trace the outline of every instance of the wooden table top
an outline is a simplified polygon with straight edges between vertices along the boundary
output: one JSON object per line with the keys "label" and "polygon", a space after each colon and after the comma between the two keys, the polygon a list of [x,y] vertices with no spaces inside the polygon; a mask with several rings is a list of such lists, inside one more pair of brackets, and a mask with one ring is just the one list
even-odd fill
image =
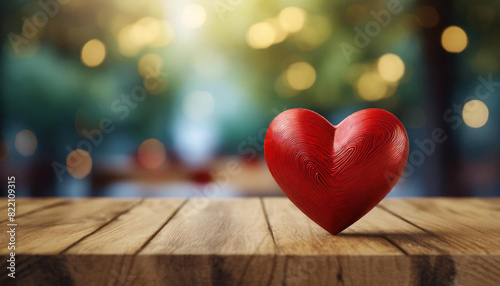
{"label": "wooden table top", "polygon": [[[113,198],[73,199],[58,198],[44,199],[25,198],[16,200],[16,282],[21,285],[278,285],[500,285],[500,198],[477,199],[428,198],[414,199],[386,199],[363,218],[337,236],[329,234],[306,217],[287,198],[179,199],[117,199]],[[8,242],[6,209],[7,204],[3,198],[0,237],[1,272],[0,285],[9,285],[14,279],[7,277]]]}

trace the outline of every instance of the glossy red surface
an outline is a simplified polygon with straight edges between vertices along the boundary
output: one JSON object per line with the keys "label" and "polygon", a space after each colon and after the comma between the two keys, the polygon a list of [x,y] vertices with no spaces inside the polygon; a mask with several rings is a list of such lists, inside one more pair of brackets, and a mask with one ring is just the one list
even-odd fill
{"label": "glossy red surface", "polygon": [[272,175],[286,196],[306,215],[330,233],[337,234],[355,222],[367,213],[381,201],[395,185],[403,172],[408,157],[409,147],[408,136],[402,123],[392,113],[379,109],[367,109],[356,112],[345,119],[337,126],[330,124],[325,118],[314,112],[306,109],[290,109],[279,114],[272,122],[266,133],[264,148],[266,162]]}

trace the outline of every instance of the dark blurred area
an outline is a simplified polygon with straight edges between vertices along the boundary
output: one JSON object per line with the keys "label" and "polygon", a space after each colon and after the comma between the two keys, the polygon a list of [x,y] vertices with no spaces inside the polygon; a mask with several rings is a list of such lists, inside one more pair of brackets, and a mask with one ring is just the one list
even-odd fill
{"label": "dark blurred area", "polygon": [[299,107],[313,109],[335,124],[358,110],[374,107],[389,110],[404,123],[410,139],[410,156],[404,175],[389,196],[500,196],[500,1],[384,1],[380,0],[352,1],[344,0],[326,1],[203,0],[199,1],[65,0],[15,1],[1,1],[0,172],[5,181],[8,175],[16,175],[18,196],[226,196],[281,195],[263,160],[263,143],[266,129],[273,118],[283,110]]}

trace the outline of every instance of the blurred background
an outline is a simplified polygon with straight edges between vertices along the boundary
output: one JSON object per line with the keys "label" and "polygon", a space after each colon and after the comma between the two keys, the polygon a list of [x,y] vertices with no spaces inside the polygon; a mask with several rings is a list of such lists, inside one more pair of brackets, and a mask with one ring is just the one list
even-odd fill
{"label": "blurred background", "polygon": [[2,181],[9,175],[16,175],[17,194],[21,196],[222,196],[282,195],[267,169],[263,156],[263,142],[266,129],[273,118],[283,110],[299,107],[313,109],[336,125],[348,115],[361,109],[375,107],[390,111],[403,121],[410,139],[410,157],[404,175],[389,196],[495,196],[500,194],[500,2],[491,0],[468,1],[326,0],[303,1],[225,0],[142,0],[43,0],[39,1],[7,0],[1,2],[0,159]]}

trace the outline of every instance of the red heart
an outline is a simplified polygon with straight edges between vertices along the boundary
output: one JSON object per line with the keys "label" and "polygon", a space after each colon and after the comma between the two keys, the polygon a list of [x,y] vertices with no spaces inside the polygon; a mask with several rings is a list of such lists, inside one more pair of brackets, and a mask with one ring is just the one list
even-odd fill
{"label": "red heart", "polygon": [[352,114],[336,126],[329,123],[325,118],[314,112],[306,109],[290,109],[279,114],[272,122],[266,134],[264,146],[265,158],[270,172],[286,196],[307,216],[330,233],[337,234],[361,218],[379,203],[396,184],[403,171],[408,157],[409,141],[403,124],[391,113],[380,109],[365,109]]}

